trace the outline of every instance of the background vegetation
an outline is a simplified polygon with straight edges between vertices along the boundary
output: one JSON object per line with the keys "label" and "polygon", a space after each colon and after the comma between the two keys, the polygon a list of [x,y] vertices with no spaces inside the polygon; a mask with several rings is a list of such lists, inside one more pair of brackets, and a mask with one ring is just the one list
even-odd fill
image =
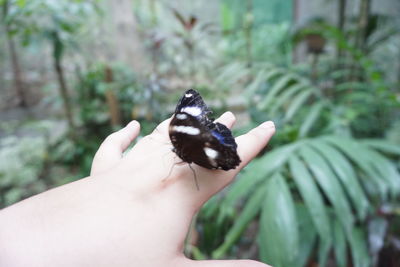
{"label": "background vegetation", "polygon": [[114,1],[48,0],[0,0],[0,49],[0,187],[0,209],[29,196],[88,175],[92,158],[101,141],[111,132],[134,118],[141,122],[144,135],[172,112],[178,98],[184,90],[192,87],[200,91],[217,115],[227,109],[234,111],[239,119],[236,135],[267,119],[273,120],[277,126],[277,133],[266,150],[241,173],[234,184],[208,202],[198,216],[192,239],[186,247],[186,254],[194,259],[217,258],[256,258],[277,267],[298,266],[399,266],[400,260],[400,24],[400,7],[397,1],[347,0],[282,1],[240,0],[199,1],[133,0]]}

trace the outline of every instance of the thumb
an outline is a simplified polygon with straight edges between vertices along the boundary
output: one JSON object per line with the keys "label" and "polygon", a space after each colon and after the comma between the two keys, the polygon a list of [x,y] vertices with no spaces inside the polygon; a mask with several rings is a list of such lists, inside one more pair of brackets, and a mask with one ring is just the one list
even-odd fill
{"label": "thumb", "polygon": [[192,262],[186,266],[195,267],[272,267],[268,265],[257,261],[251,260],[207,260],[205,261],[190,261]]}
{"label": "thumb", "polygon": [[120,160],[124,151],[137,136],[140,130],[140,124],[136,121],[131,121],[128,125],[120,130],[109,135],[103,142],[96,153],[92,162],[91,175],[100,173],[109,169],[117,164]]}

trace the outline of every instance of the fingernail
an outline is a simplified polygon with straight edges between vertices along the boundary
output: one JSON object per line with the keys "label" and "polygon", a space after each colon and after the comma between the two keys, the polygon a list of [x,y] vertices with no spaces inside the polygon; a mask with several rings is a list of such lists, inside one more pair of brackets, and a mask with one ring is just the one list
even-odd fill
{"label": "fingernail", "polygon": [[126,125],[125,129],[126,128],[129,128],[138,126],[139,124],[139,122],[135,120],[134,120],[130,122]]}
{"label": "fingernail", "polygon": [[265,129],[268,129],[275,128],[275,126],[274,122],[270,121],[267,121],[263,123],[258,127]]}
{"label": "fingernail", "polygon": [[232,112],[228,111],[224,113],[223,113],[221,117],[232,118],[234,118],[234,114]]}

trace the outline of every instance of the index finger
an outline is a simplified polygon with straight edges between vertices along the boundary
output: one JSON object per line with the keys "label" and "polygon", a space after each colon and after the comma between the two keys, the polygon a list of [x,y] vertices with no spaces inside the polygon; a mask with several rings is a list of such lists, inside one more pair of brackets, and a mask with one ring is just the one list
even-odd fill
{"label": "index finger", "polygon": [[263,123],[257,127],[251,130],[247,133],[236,138],[236,141],[238,145],[238,154],[242,161],[237,171],[241,169],[249,163],[253,158],[257,156],[260,151],[265,147],[275,132],[275,126],[272,121],[268,121]]}

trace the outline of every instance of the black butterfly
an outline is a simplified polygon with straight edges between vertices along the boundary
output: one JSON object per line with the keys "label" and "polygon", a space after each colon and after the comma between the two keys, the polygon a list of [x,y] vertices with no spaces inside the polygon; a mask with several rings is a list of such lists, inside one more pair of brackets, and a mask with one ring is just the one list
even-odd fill
{"label": "black butterfly", "polygon": [[188,163],[193,163],[209,169],[217,169],[228,170],[236,168],[241,161],[237,153],[237,145],[230,130],[224,125],[220,123],[215,123],[208,116],[211,112],[206,105],[198,92],[192,89],[186,91],[180,100],[176,108],[175,113],[170,123],[169,130],[169,136],[174,147],[173,151],[184,161]]}

